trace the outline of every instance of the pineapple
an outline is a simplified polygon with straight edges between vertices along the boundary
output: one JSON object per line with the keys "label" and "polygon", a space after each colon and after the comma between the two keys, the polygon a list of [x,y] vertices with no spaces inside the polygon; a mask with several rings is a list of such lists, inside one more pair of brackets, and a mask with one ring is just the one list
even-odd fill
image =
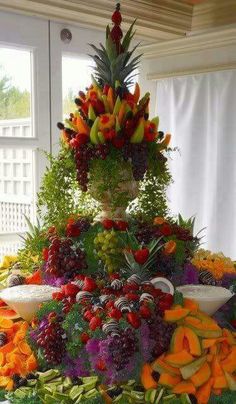
{"label": "pineapple", "polygon": [[139,44],[135,46],[132,50],[129,50],[131,41],[135,33],[133,30],[135,20],[132,24],[123,39],[122,38],[123,34],[120,27],[120,24],[122,20],[120,13],[120,6],[118,2],[116,10],[113,14],[112,19],[114,25],[111,31],[108,25],[106,31],[106,47],[101,44],[99,48],[90,43],[91,48],[97,53],[94,55],[90,55],[96,64],[95,71],[95,79],[102,88],[106,85],[116,88],[118,86],[124,89],[126,89],[133,84],[133,78],[136,76],[135,71],[138,67],[141,55],[133,57],[134,52]]}

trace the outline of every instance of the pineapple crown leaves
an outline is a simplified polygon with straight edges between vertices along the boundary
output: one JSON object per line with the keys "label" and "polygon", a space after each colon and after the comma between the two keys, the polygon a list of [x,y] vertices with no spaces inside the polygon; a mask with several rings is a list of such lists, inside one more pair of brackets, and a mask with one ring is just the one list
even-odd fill
{"label": "pineapple crown leaves", "polygon": [[106,83],[115,89],[115,82],[119,80],[121,87],[126,88],[133,84],[133,80],[136,75],[135,72],[139,65],[141,54],[132,58],[132,56],[140,44],[138,43],[131,51],[129,50],[130,44],[135,34],[133,29],[136,19],[131,25],[124,37],[122,42],[115,40],[110,29],[109,24],[106,28],[106,41],[105,46],[100,43],[100,48],[90,43],[90,47],[95,51],[95,55],[89,55],[95,63],[94,71],[95,80],[103,87]]}
{"label": "pineapple crown leaves", "polygon": [[[156,259],[156,255],[159,250],[164,246],[161,242],[162,237],[159,238],[155,240],[153,240],[149,243],[147,247],[149,250],[149,256],[146,262],[142,265],[138,264],[135,260],[134,255],[126,249],[124,249],[124,256],[125,256],[127,272],[130,274],[134,274],[135,273],[142,277],[143,278],[149,278],[150,274],[149,272],[153,264],[155,263]],[[126,246],[127,244],[133,249],[138,249],[139,247],[139,243],[135,236],[131,234],[127,231],[126,236],[127,234],[127,241]]]}
{"label": "pineapple crown leaves", "polygon": [[30,231],[26,232],[24,236],[20,235],[20,236],[25,242],[27,239],[30,240],[35,239],[40,237],[42,232],[42,229],[38,217],[37,220],[36,225],[32,224],[29,218],[25,215],[24,216],[25,220],[28,226],[29,230]]}

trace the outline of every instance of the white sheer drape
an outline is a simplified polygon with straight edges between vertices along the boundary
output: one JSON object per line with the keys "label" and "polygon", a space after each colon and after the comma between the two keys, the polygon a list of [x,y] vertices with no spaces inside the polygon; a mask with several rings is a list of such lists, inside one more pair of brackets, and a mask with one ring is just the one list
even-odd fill
{"label": "white sheer drape", "polygon": [[236,70],[235,70],[164,79],[157,82],[157,103],[156,107],[157,113],[160,117],[160,130],[172,133],[172,146],[179,146],[180,153],[173,153],[173,159],[170,164],[174,182],[169,191],[170,207],[175,214],[179,212],[186,218],[196,214],[196,230],[206,227],[203,247],[216,251],[222,251],[236,260]]}

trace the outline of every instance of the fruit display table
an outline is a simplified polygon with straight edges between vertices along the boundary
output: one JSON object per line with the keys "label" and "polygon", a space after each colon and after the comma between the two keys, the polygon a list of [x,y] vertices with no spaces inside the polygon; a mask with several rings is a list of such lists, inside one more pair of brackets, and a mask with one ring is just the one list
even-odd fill
{"label": "fruit display table", "polygon": [[[201,249],[199,235],[194,235],[194,218],[184,220],[181,216],[171,217],[164,194],[171,178],[168,166],[168,155],[171,136],[159,130],[159,117],[149,118],[150,93],[142,95],[138,82],[129,90],[141,57],[130,46],[134,33],[134,23],[124,36],[121,27],[122,19],[118,3],[112,17],[112,28],[107,26],[105,44],[99,46],[91,45],[95,66],[91,85],[85,91],[80,91],[75,99],[76,111],[71,113],[64,123],[57,123],[61,133],[61,147],[58,157],[50,157],[51,166],[47,169],[38,197],[40,220],[36,226],[30,223],[23,247],[15,257],[5,257],[0,267],[0,399],[16,404],[128,403],[175,404],[223,404],[236,402],[236,355],[235,264],[230,258]],[[79,196],[81,205],[75,203]],[[47,203],[46,212],[41,208]]]}

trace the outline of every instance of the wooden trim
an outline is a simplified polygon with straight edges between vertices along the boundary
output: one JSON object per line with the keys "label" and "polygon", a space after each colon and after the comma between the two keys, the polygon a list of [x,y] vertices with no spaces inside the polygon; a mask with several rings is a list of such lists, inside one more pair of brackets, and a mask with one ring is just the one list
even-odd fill
{"label": "wooden trim", "polygon": [[180,70],[163,73],[153,73],[147,74],[147,80],[152,80],[154,81],[163,79],[167,78],[184,76],[188,75],[192,75],[211,72],[221,71],[228,70],[232,70],[236,69],[236,63],[233,63],[229,64],[225,64],[215,65],[204,67],[199,67],[192,69]]}
{"label": "wooden trim", "polygon": [[236,26],[220,29],[209,32],[202,33],[200,34],[190,35],[184,38],[167,41],[150,45],[141,46],[140,50],[143,54],[143,58],[149,59],[153,58],[173,55],[180,54],[192,53],[207,49],[212,49],[229,45],[236,44]]}
{"label": "wooden trim", "polygon": [[236,23],[236,0],[209,0],[203,3],[195,5],[193,10],[192,27],[193,31],[218,27],[223,25],[227,25],[231,24]]}
{"label": "wooden trim", "polygon": [[[177,0],[158,0],[158,4],[154,4],[153,0],[122,0],[122,10],[124,18],[124,30],[126,30],[135,17],[137,20],[137,35],[148,41],[174,39],[185,35],[185,33],[191,29],[193,6],[189,4],[185,4]],[[4,0],[0,0],[0,10],[10,11],[20,13],[37,16],[48,19],[70,23],[78,24],[83,27],[104,30],[104,28],[110,21],[111,14],[114,9],[114,4],[109,0],[100,0],[98,5],[98,0]]]}

